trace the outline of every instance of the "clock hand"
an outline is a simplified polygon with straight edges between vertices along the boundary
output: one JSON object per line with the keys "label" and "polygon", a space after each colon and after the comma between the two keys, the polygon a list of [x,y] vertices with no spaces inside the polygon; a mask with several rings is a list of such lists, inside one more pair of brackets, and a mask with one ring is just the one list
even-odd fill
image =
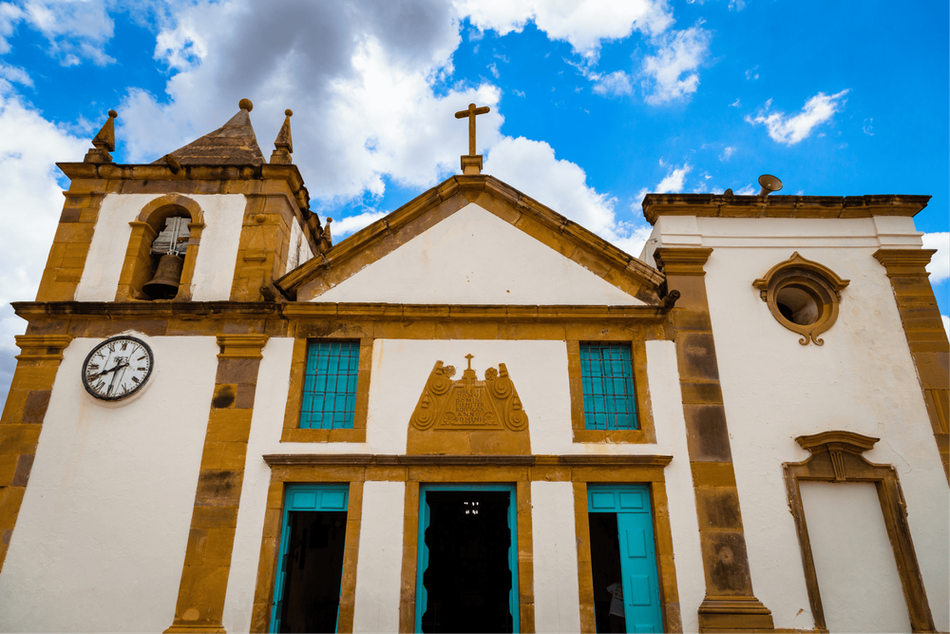
{"label": "clock hand", "polygon": [[[119,374],[118,372],[115,372],[111,381],[108,389],[106,393],[107,396],[110,396],[114,385]],[[121,368],[128,366],[128,361],[120,361],[109,371],[115,371]]]}

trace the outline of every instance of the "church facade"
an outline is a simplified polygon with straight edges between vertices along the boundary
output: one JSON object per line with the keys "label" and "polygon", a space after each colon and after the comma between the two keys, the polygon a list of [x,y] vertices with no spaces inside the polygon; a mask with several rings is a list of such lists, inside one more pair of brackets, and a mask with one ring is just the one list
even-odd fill
{"label": "church facade", "polygon": [[473,145],[457,174],[338,244],[314,212],[293,156],[289,110],[268,161],[250,125],[251,102],[244,100],[226,125],[149,165],[114,164],[113,111],[83,162],[59,164],[71,183],[36,301],[13,304],[28,325],[0,428],[0,628],[4,631],[337,632],[496,631],[518,632],[943,631],[949,630],[948,343],[925,268],[933,252],[924,250],[912,217],[927,205],[927,196],[647,195],[642,208],[654,231],[638,259],[483,171]]}

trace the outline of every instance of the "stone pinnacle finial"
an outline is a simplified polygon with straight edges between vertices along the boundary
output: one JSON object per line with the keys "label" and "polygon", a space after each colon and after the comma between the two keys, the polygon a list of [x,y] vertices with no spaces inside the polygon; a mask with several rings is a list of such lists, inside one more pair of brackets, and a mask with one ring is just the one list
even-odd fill
{"label": "stone pinnacle finial", "polygon": [[246,98],[242,98],[239,102],[239,108],[248,112],[252,111],[254,106],[250,99]]}
{"label": "stone pinnacle finial", "polygon": [[113,161],[112,157],[109,153],[115,150],[115,134],[114,121],[117,116],[116,110],[109,110],[108,113],[109,118],[99,131],[92,141],[94,149],[90,149],[83,162],[92,163],[109,163]]}
{"label": "stone pinnacle finial", "polygon": [[272,154],[270,161],[271,164],[291,164],[292,160],[290,155],[293,153],[293,146],[290,122],[290,117],[294,115],[292,109],[285,109],[285,119],[274,143],[276,149]]}

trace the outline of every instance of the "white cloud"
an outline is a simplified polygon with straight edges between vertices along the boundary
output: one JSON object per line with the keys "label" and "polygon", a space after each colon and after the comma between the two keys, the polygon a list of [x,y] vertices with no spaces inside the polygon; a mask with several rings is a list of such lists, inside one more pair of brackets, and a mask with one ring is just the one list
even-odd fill
{"label": "white cloud", "polygon": [[808,137],[815,128],[831,120],[834,114],[842,110],[846,102],[844,98],[849,91],[847,89],[833,95],[827,95],[821,92],[808,100],[800,113],[793,116],[788,116],[781,112],[774,112],[767,114],[771,106],[771,100],[768,101],[762,111],[754,118],[747,116],[746,121],[754,125],[759,124],[765,125],[769,135],[774,141],[788,145],[794,145]]}
{"label": "white cloud", "polygon": [[943,326],[947,335],[950,339],[950,317],[945,315],[941,315]]}
{"label": "white cloud", "polygon": [[90,143],[73,135],[43,118],[36,110],[26,105],[20,97],[10,89],[10,85],[0,80],[0,171],[4,176],[4,187],[0,215],[4,229],[3,247],[0,251],[0,269],[4,272],[0,279],[0,395],[5,394],[15,366],[13,355],[16,351],[12,335],[23,333],[26,323],[13,314],[10,301],[34,300],[63,204],[62,188],[57,181],[58,171],[53,162],[64,160],[81,160]]}
{"label": "white cloud", "polygon": [[736,148],[732,146],[728,146],[723,149],[723,153],[719,156],[721,161],[725,161],[731,158],[731,157],[735,152]]}
{"label": "white cloud", "polygon": [[743,196],[756,195],[761,189],[751,184],[749,184],[735,192],[734,191],[735,195]]}
{"label": "white cloud", "polygon": [[576,52],[587,57],[596,57],[602,41],[626,38],[635,29],[648,34],[657,34],[666,30],[674,22],[665,0],[580,0],[573,2],[556,2],[548,0],[454,0],[454,4],[461,16],[467,16],[478,29],[496,31],[500,36],[513,31],[520,32],[530,20],[551,39],[569,42]]}
{"label": "white cloud", "polygon": [[665,177],[661,180],[653,191],[653,193],[679,193],[685,191],[685,176],[692,170],[692,166],[686,163],[681,166],[672,168]]}
{"label": "white cloud", "polygon": [[[139,90],[131,91],[120,110],[118,134],[132,161],[150,161],[222,125],[236,111],[239,98],[248,97],[256,104],[251,116],[263,151],[268,156],[286,107],[293,108],[294,160],[300,166],[312,196],[327,202],[355,197],[366,191],[382,195],[386,177],[411,186],[428,186],[457,169],[458,157],[467,149],[467,126],[452,115],[469,102],[492,107],[492,113],[478,117],[479,150],[489,147],[498,139],[502,118],[496,107],[502,95],[495,85],[457,85],[437,96],[432,87],[452,71],[451,58],[460,41],[457,17],[451,6],[437,0],[416,0],[402,3],[353,2],[349,3],[200,3],[178,12],[176,24],[158,33],[156,55],[174,71],[166,86],[169,102]],[[300,68],[307,68],[307,81],[300,81]]]}
{"label": "white cloud", "polygon": [[756,66],[752,68],[745,71],[745,76],[747,80],[759,80],[759,73],[757,72],[759,68],[757,64]]}
{"label": "white cloud", "polygon": [[386,216],[390,212],[384,211],[373,211],[371,212],[366,212],[353,216],[349,216],[339,221],[334,220],[331,225],[331,231],[335,243],[344,238],[364,228],[370,224]]}
{"label": "white cloud", "polygon": [[23,18],[24,13],[20,7],[8,2],[0,2],[0,55],[10,51],[11,47],[7,39],[13,34],[17,25]]}
{"label": "white cloud", "polygon": [[638,215],[628,220],[618,219],[615,211],[616,199],[598,192],[586,184],[586,174],[582,168],[570,161],[556,159],[554,151],[548,143],[522,138],[505,137],[492,148],[485,162],[485,171],[538,199],[542,203],[609,241],[630,254],[638,254],[651,230]]}
{"label": "white cloud", "polygon": [[646,102],[656,105],[687,98],[698,89],[699,75],[695,71],[703,63],[708,53],[711,33],[697,25],[684,30],[669,33],[657,38],[660,48],[656,55],[647,56],[644,61],[643,72],[646,79]]}
{"label": "white cloud", "polygon": [[[51,53],[59,57],[62,64],[69,66],[79,64],[85,58],[100,66],[116,61],[105,53],[105,46],[112,37],[114,24],[108,13],[109,6],[105,0],[27,0],[22,9],[9,9],[0,4],[0,41],[13,32],[11,26],[22,20],[41,33],[48,41]],[[4,45],[0,42],[0,53]]]}
{"label": "white cloud", "polygon": [[735,107],[737,108],[741,106],[741,103],[739,98],[738,97],[735,101],[730,104],[729,103],[730,107]]}
{"label": "white cloud", "polygon": [[874,136],[873,127],[873,118],[869,118],[864,120],[862,127],[863,133],[869,136]]}
{"label": "white cloud", "polygon": [[605,95],[623,95],[632,93],[632,87],[627,74],[623,71],[617,71],[600,77],[594,86],[593,90],[596,94]]}
{"label": "white cloud", "polygon": [[922,237],[924,249],[937,249],[926,269],[930,274],[930,281],[935,284],[941,282],[950,278],[950,232],[936,232],[932,233],[925,233]]}
{"label": "white cloud", "polygon": [[0,61],[0,82],[5,81],[17,83],[26,86],[33,87],[33,81],[24,69],[10,65]]}

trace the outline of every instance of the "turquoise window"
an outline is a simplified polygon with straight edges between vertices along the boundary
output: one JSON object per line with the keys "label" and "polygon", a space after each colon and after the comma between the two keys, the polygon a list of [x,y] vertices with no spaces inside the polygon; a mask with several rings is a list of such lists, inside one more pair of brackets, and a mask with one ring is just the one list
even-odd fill
{"label": "turquoise window", "polygon": [[632,367],[631,347],[623,343],[580,343],[585,428],[591,430],[638,430]]}
{"label": "turquoise window", "polygon": [[360,345],[358,341],[310,341],[308,347],[300,419],[300,429],[352,429],[354,424]]}

